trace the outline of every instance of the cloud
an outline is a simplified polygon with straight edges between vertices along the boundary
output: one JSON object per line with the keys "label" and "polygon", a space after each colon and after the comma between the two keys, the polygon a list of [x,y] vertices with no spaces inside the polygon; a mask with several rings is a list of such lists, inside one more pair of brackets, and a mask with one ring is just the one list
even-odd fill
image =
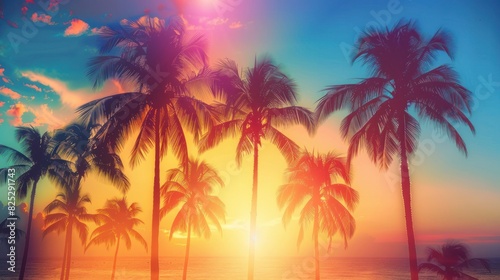
{"label": "cloud", "polygon": [[6,87],[2,86],[1,88],[0,86],[0,94],[6,95],[12,99],[18,99],[22,96],[20,94]]}
{"label": "cloud", "polygon": [[24,84],[25,86],[33,89],[37,91],[37,92],[41,92],[42,90],[41,88],[35,85],[31,84]]}
{"label": "cloud", "polygon": [[235,21],[237,22],[232,22],[229,26],[230,29],[238,29],[244,26],[243,25],[240,21]]}
{"label": "cloud", "polygon": [[65,30],[64,35],[65,36],[79,36],[83,34],[89,29],[89,25],[85,22],[79,19],[72,19],[70,23],[70,26]]}
{"label": "cloud", "polygon": [[115,80],[111,80],[105,84],[100,92],[95,93],[91,93],[91,90],[87,89],[73,90],[68,88],[68,86],[63,82],[59,80],[45,76],[41,74],[29,71],[24,71],[26,72],[21,72],[22,77],[28,78],[31,82],[37,82],[52,89],[60,98],[63,105],[67,106],[72,109],[74,109],[90,101],[95,99],[100,98],[114,94],[125,92],[122,86],[119,82]]}
{"label": "cloud", "polygon": [[48,130],[58,129],[64,127],[67,121],[61,117],[56,116],[53,111],[49,108],[48,104],[43,104],[35,108],[27,107],[29,112],[35,115],[34,121],[25,125],[30,125],[35,127],[44,125],[48,125]]}
{"label": "cloud", "polygon": [[22,119],[22,115],[26,112],[28,111],[26,107],[23,103],[19,102],[17,104],[13,105],[6,111],[6,115],[7,115],[13,118],[10,120],[10,124],[14,126],[19,126],[23,124]]}
{"label": "cloud", "polygon": [[0,67],[0,76],[4,76],[4,74],[5,68]]}
{"label": "cloud", "polygon": [[228,18],[225,18],[217,17],[206,21],[206,24],[212,26],[222,25],[226,23],[228,20]]}
{"label": "cloud", "polygon": [[42,14],[44,13],[39,14],[35,12],[35,13],[32,14],[31,19],[34,22],[42,22],[50,25],[54,25],[56,23],[52,22],[52,18],[50,15]]}
{"label": "cloud", "polygon": [[92,28],[91,31],[90,35],[98,35],[104,31],[105,27],[103,26],[104,27],[96,28]]}

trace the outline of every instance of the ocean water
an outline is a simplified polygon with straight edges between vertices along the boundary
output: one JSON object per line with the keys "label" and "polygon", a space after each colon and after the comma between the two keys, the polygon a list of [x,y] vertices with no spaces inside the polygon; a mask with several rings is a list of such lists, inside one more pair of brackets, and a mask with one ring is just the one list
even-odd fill
{"label": "ocean water", "polygon": [[[329,258],[321,260],[321,273],[322,279],[339,279],[376,280],[391,279],[398,280],[409,279],[408,266],[406,259],[388,258]],[[188,279],[195,280],[231,280],[246,279],[247,265],[246,258],[241,258],[193,257],[189,262]],[[256,260],[255,280],[305,280],[314,279],[314,266],[312,258],[261,258]],[[70,279],[110,279],[112,264],[112,258],[86,258],[75,258],[72,262]],[[123,257],[118,259],[115,280],[149,279],[149,259],[145,257],[135,258]],[[29,262],[26,279],[34,280],[59,279],[61,260],[57,259],[51,259],[45,260],[40,259]],[[182,279],[183,258],[160,258],[160,279]],[[477,278],[489,280],[500,279],[500,259],[489,259],[493,270],[491,274],[480,270],[468,270],[468,274]],[[17,279],[12,273],[7,271],[3,264],[0,274],[0,279]],[[419,279],[438,279],[434,274],[421,274]]]}

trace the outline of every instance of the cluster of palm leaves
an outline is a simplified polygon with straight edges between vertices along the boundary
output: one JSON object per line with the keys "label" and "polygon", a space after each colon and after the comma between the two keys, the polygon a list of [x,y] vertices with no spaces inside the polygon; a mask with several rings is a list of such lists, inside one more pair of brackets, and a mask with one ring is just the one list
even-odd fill
{"label": "cluster of palm leaves", "polygon": [[[353,61],[361,60],[371,68],[372,76],[354,84],[330,86],[326,95],[319,99],[314,113],[296,104],[298,96],[295,83],[268,57],[256,58],[253,67],[242,70],[230,59],[223,60],[214,68],[209,67],[205,40],[201,35],[188,38],[181,19],[173,17],[165,21],[144,17],[139,20],[102,28],[100,54],[89,62],[89,75],[97,88],[112,77],[136,85],[134,90],[94,100],[78,108],[79,122],[55,133],[53,142],[49,133],[41,135],[32,128],[18,128],[17,136],[27,155],[0,145],[0,153],[10,156],[20,171],[18,194],[23,197],[32,189],[25,251],[21,273],[22,278],[27,257],[36,186],[41,177],[47,175],[66,191],[45,209],[48,214],[57,208],[62,211],[48,215],[48,229],[59,231],[66,225],[67,236],[71,236],[71,225],[75,226],[84,245],[86,237],[83,222],[92,220],[99,225],[88,244],[116,244],[116,253],[122,237],[129,248],[131,235],[146,246],[145,240],[132,228],[140,223],[134,216],[140,211],[137,205],[118,200],[111,201],[95,215],[87,214],[84,205],[91,199],[80,195],[81,181],[93,170],[109,178],[114,185],[125,193],[130,184],[122,171],[123,165],[118,155],[128,140],[135,136],[129,164],[135,168],[152,150],[154,163],[152,202],[151,279],[159,279],[159,226],[162,216],[178,208],[169,236],[178,230],[187,234],[186,254],[183,279],[186,279],[191,233],[209,238],[211,223],[220,231],[225,216],[224,203],[213,194],[213,188],[224,186],[215,169],[205,162],[197,159],[188,150],[188,141],[193,141],[201,153],[222,143],[224,139],[237,138],[236,161],[240,165],[244,156],[253,155],[253,178],[250,222],[248,280],[254,280],[255,247],[252,243],[257,230],[257,206],[259,159],[259,148],[264,140],[274,145],[289,163],[288,182],[279,188],[277,196],[278,206],[283,209],[283,223],[288,224],[300,207],[299,218],[300,228],[298,244],[302,241],[307,223],[312,223],[316,262],[316,279],[320,279],[319,266],[318,235],[323,232],[330,238],[339,233],[346,243],[356,229],[352,213],[360,197],[351,186],[350,161],[363,148],[382,169],[387,169],[396,157],[400,159],[402,188],[407,229],[411,279],[419,279],[410,200],[409,158],[416,149],[420,130],[419,118],[433,123],[447,133],[461,151],[466,152],[465,143],[455,128],[456,124],[464,123],[474,132],[474,128],[467,117],[471,106],[471,93],[460,84],[456,73],[448,64],[432,68],[433,61],[442,53],[451,57],[450,35],[440,30],[429,39],[423,37],[413,22],[402,22],[390,29],[369,31],[360,37]],[[346,159],[334,153],[320,154],[304,151],[281,130],[286,126],[301,125],[313,136],[317,126],[331,114],[345,108],[350,113],[342,120],[341,133],[350,144]],[[162,185],[160,178],[162,162],[170,150],[179,162],[179,167],[168,170],[166,182]],[[72,242],[66,241],[61,278],[68,276]]]}

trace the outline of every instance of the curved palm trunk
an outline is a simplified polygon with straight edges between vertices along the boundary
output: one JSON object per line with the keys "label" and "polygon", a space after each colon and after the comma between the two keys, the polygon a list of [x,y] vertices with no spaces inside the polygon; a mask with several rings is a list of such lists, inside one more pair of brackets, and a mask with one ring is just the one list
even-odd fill
{"label": "curved palm trunk", "polygon": [[118,239],[116,248],[114,256],[114,259],[112,271],[111,280],[114,280],[115,276],[116,267],[117,259],[118,249],[119,251],[120,239],[121,239],[119,235],[118,238]]}
{"label": "curved palm trunk", "polygon": [[188,216],[188,228],[187,230],[188,232],[186,245],[185,258],[183,271],[183,275],[182,279],[185,280],[187,279],[187,273],[189,258],[190,247],[191,229],[191,222]]}
{"label": "curved palm trunk", "polygon": [[69,234],[68,233],[69,238],[67,241],[68,246],[66,259],[65,276],[65,280],[68,280],[69,278],[70,268],[71,260],[72,242],[72,231],[73,227],[72,228],[73,222],[74,221],[70,220],[67,231]]}
{"label": "curved palm trunk", "polygon": [[28,222],[26,234],[26,238],[21,267],[19,277],[20,280],[24,279],[29,250],[30,240],[32,222],[34,203],[36,193],[36,189],[38,181],[38,179],[34,181],[32,188],[30,204],[29,209]]}
{"label": "curved palm trunk", "polygon": [[314,241],[315,261],[315,278],[316,280],[320,280],[320,267],[319,240],[318,242],[319,234],[319,205],[318,207],[319,200],[319,196],[316,196],[315,210],[314,213],[314,220],[313,231]]}
{"label": "curved palm trunk", "polygon": [[248,275],[248,280],[254,280],[255,251],[256,229],[257,204],[258,177],[258,144],[257,139],[255,139],[253,144],[254,148],[254,157],[253,180],[252,197],[251,208],[250,231],[250,235],[249,246],[250,244],[249,252]]}
{"label": "curved palm trunk", "polygon": [[411,280],[418,280],[418,270],[415,239],[413,225],[411,202],[411,196],[410,179],[407,150],[405,145],[406,141],[406,136],[404,132],[404,125],[405,123],[404,116],[400,126],[400,135],[401,163],[400,167],[401,171],[401,175],[402,193],[404,205],[405,213],[406,226],[408,247],[409,253],[409,261],[411,276]]}
{"label": "curved palm trunk", "polygon": [[64,280],[65,273],[66,267],[67,254],[68,248],[68,240],[70,239],[69,230],[67,230],[66,233],[65,243],[64,247],[63,260],[61,272],[60,276],[60,280]]}
{"label": "curved palm trunk", "polygon": [[151,280],[159,280],[159,258],[158,253],[159,247],[158,243],[159,231],[159,221],[160,199],[160,174],[159,170],[160,160],[160,114],[158,110],[157,110],[155,118],[155,147],[154,170],[154,179],[153,194],[152,217],[152,229],[151,252]]}

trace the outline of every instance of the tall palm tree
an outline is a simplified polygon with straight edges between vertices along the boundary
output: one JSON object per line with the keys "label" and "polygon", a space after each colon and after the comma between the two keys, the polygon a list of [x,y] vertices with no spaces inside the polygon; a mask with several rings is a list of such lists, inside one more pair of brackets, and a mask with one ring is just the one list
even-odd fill
{"label": "tall palm tree", "polygon": [[[284,209],[283,222],[285,226],[289,223],[293,214],[301,208],[299,221],[300,229],[297,245],[299,246],[303,240],[304,228],[312,219],[313,223],[313,234],[315,257],[315,279],[320,280],[319,232],[325,232],[331,238],[338,232],[343,238],[347,248],[347,240],[352,237],[355,230],[355,219],[351,214],[359,200],[358,192],[349,186],[350,180],[346,159],[332,153],[322,155],[304,152],[298,160],[288,170],[289,181],[278,189],[277,202],[280,209]],[[339,178],[345,183],[338,183]]]}
{"label": "tall palm tree", "polygon": [[95,79],[95,86],[99,86],[106,80],[110,78],[132,81],[138,86],[136,91],[113,95],[89,102],[78,109],[81,119],[86,123],[103,125],[97,134],[101,142],[110,147],[115,151],[119,151],[132,132],[139,130],[131,155],[131,166],[136,166],[152,147],[154,151],[154,173],[152,215],[151,259],[151,279],[159,279],[158,250],[160,195],[160,161],[166,153],[169,146],[181,161],[187,161],[187,149],[185,128],[197,138],[201,130],[213,121],[213,114],[204,114],[211,111],[211,107],[195,98],[192,93],[202,91],[202,86],[207,80],[207,58],[205,52],[205,40],[201,37],[186,39],[182,19],[172,18],[167,22],[159,19],[143,18],[121,26],[105,27],[101,35],[103,42],[100,55],[89,61],[89,76]]}
{"label": "tall palm tree", "polygon": [[126,200],[126,198],[118,199],[116,198],[111,200],[107,200],[105,207],[97,210],[97,216],[101,225],[94,230],[91,235],[91,239],[87,245],[86,249],[93,245],[105,244],[107,249],[116,244],[111,279],[114,279],[116,268],[117,257],[121,240],[123,240],[127,249],[131,249],[131,237],[137,240],[147,250],[147,244],[142,235],[133,228],[143,223],[143,221],[135,217],[142,211],[139,205],[135,202],[129,205]]}
{"label": "tall palm tree", "polygon": [[[60,186],[65,189],[69,187],[80,189],[82,184],[82,180],[91,172],[93,172],[104,176],[116,186],[124,193],[128,190],[130,184],[127,177],[122,171],[123,165],[120,157],[112,151],[105,145],[97,145],[98,140],[95,134],[96,127],[86,126],[80,123],[72,123],[63,129],[56,131],[53,139],[55,143],[54,148],[60,155],[68,159],[73,163],[74,171],[67,175],[59,176],[74,178],[74,182]],[[66,258],[66,263],[63,267],[61,276],[65,273],[65,278],[69,278],[69,272],[70,258]],[[66,267],[68,268],[65,272]]]}
{"label": "tall palm tree", "polygon": [[71,259],[72,249],[72,244],[73,228],[77,233],[84,247],[86,243],[88,234],[88,229],[87,222],[97,222],[96,216],[87,212],[86,204],[92,203],[88,194],[81,195],[80,188],[74,185],[75,179],[67,181],[72,181],[73,185],[69,182],[66,188],[63,188],[56,198],[45,207],[44,211],[46,214],[44,221],[43,237],[50,233],[55,232],[59,233],[66,231],[65,243],[64,247],[63,260],[60,279],[69,279]]}
{"label": "tall palm tree", "polygon": [[441,250],[433,248],[428,248],[428,255],[427,259],[428,263],[423,263],[419,265],[419,271],[431,271],[442,277],[443,280],[464,279],[468,279],[472,280],[477,279],[461,271],[465,268],[468,268],[472,266],[482,266],[491,273],[490,265],[486,259],[478,258],[469,258],[470,254],[469,250],[465,244],[450,241],[441,246]]}
{"label": "tall palm tree", "polygon": [[415,115],[425,121],[429,121],[448,134],[460,151],[468,154],[465,143],[454,125],[465,124],[471,131],[475,132],[473,125],[465,115],[471,111],[472,93],[460,85],[457,73],[449,65],[442,65],[434,68],[430,67],[441,52],[453,58],[450,46],[452,37],[440,29],[429,39],[424,39],[414,22],[400,22],[391,29],[372,30],[364,34],[359,40],[353,61],[360,60],[369,66],[373,76],[362,80],[358,83],[327,87],[328,93],[319,100],[316,111],[318,121],[324,121],[332,112],[342,109],[348,109],[349,113],[342,121],[341,130],[342,136],[350,142],[348,155],[349,159],[357,154],[361,146],[365,147],[371,159],[384,169],[388,168],[396,155],[400,160],[401,182],[405,213],[411,275],[411,280],[418,279],[416,250],[411,209],[410,175],[408,159],[416,149],[420,132],[420,125]]}
{"label": "tall palm tree", "polygon": [[254,161],[253,168],[253,181],[251,207],[248,275],[248,279],[252,280],[254,276],[254,269],[255,249],[254,238],[256,234],[259,147],[263,138],[275,145],[289,163],[297,158],[300,149],[294,142],[276,128],[298,124],[303,125],[312,133],[314,126],[311,112],[303,107],[296,106],[297,96],[295,83],[275,66],[269,57],[254,61],[254,66],[241,74],[235,61],[227,60],[221,61],[214,83],[213,89],[216,97],[220,99],[224,105],[219,107],[225,107],[222,111],[230,119],[212,127],[199,143],[200,151],[204,151],[214,147],[227,137],[238,137],[239,141],[236,151],[236,159],[239,166],[244,156],[253,152]]}
{"label": "tall palm tree", "polygon": [[194,160],[190,159],[187,163],[181,164],[178,168],[167,170],[167,180],[162,187],[161,192],[164,199],[164,206],[161,210],[162,216],[179,205],[183,204],[173,221],[170,232],[170,240],[174,233],[179,231],[187,234],[183,275],[182,279],[186,280],[190,249],[191,237],[192,231],[198,236],[209,238],[211,235],[211,229],[209,223],[214,225],[218,231],[222,234],[222,229],[219,220],[225,221],[225,205],[218,197],[211,194],[216,186],[224,187],[224,183],[214,168],[202,161]]}
{"label": "tall palm tree", "polygon": [[24,153],[13,148],[4,145],[0,145],[0,156],[5,155],[9,161],[15,163],[11,166],[0,169],[0,177],[5,176],[8,169],[13,167],[16,171],[17,195],[20,199],[24,199],[27,195],[29,188],[31,190],[28,219],[26,234],[26,239],[24,247],[23,257],[20,270],[19,279],[23,279],[25,274],[26,266],[29,252],[34,203],[36,194],[37,184],[45,175],[49,175],[52,179],[57,180],[57,176],[53,177],[49,171],[67,166],[67,162],[61,159],[56,155],[52,146],[51,134],[47,132],[42,134],[36,129],[32,127],[17,127],[15,133],[16,138],[24,152]]}

